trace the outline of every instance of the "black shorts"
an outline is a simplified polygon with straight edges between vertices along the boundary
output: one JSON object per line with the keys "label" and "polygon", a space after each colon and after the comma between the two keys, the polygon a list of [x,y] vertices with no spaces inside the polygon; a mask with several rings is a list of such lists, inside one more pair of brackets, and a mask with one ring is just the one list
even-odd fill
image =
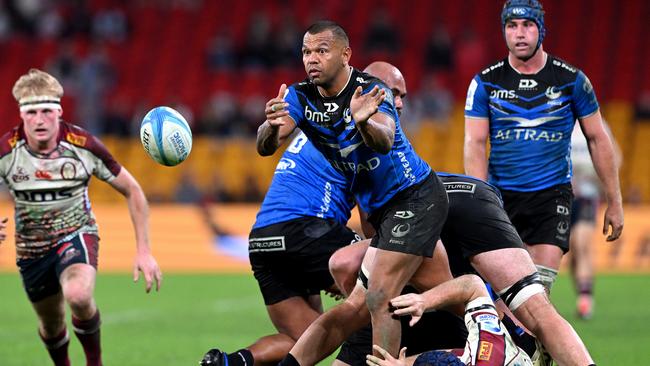
{"label": "black shorts", "polygon": [[[410,317],[401,317],[402,336],[400,349],[407,346],[407,356],[416,354],[435,349],[443,349],[464,348],[468,334],[465,324],[461,318],[445,311],[426,312],[417,324],[413,328],[409,326]],[[355,333],[343,343],[336,358],[341,361],[353,366],[365,366],[366,355],[372,353],[372,329],[369,325]]]}
{"label": "black shorts", "polygon": [[571,226],[579,222],[583,222],[591,224],[595,224],[599,202],[597,198],[575,197],[572,205],[571,216]]}
{"label": "black shorts", "polygon": [[524,243],[531,245],[540,244],[552,244],[561,248],[565,254],[569,249],[570,221],[573,196],[571,184],[563,184],[546,189],[533,192],[518,192],[501,190],[506,211]]}
{"label": "black shorts", "polygon": [[468,273],[475,273],[469,262],[470,257],[478,254],[495,250],[509,248],[524,248],[522,241],[503,207],[499,192],[492,186],[480,180],[462,176],[440,176],[449,196],[449,211],[447,219],[441,233],[441,238],[447,252],[452,273],[455,277]]}
{"label": "black shorts", "polygon": [[16,261],[22,278],[24,288],[31,302],[37,302],[57,293],[61,290],[59,279],[62,272],[68,267],[73,264],[82,263],[92,265],[96,270],[98,261],[98,255],[99,239],[97,235],[90,233],[82,233],[78,232],[68,236],[62,240],[46,254],[38,258],[30,259],[23,259]]}
{"label": "black shorts", "polygon": [[328,269],[329,258],[336,250],[349,244],[360,240],[359,236],[352,230],[337,222],[313,217],[306,217],[275,224],[252,230],[249,236],[249,257],[252,269],[261,291],[266,305],[271,305],[292,297],[298,296],[302,297],[317,294],[335,284]]}
{"label": "black shorts", "polygon": [[393,251],[421,256],[432,257],[434,249],[447,215],[448,207],[448,199],[444,188],[436,174],[432,173],[421,182],[398,193],[386,204],[375,212],[368,219],[376,230],[376,234],[372,239],[370,246],[385,250]]}

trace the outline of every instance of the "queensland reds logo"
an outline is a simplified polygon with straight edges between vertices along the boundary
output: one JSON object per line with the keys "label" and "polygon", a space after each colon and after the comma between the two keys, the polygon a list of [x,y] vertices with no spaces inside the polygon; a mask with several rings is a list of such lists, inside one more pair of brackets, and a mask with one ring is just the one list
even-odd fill
{"label": "queensland reds logo", "polygon": [[66,180],[74,179],[76,176],[76,167],[73,163],[69,162],[65,162],[61,167],[61,175],[63,179],[68,179]]}

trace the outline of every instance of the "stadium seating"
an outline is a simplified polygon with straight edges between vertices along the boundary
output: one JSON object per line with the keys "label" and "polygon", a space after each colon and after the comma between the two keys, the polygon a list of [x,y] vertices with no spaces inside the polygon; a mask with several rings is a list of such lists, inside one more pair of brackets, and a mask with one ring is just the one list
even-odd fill
{"label": "stadium seating", "polygon": [[[339,21],[349,32],[354,51],[352,62],[357,67],[371,60],[363,45],[373,8],[385,8],[401,35],[401,48],[398,55],[386,56],[404,71],[411,95],[420,88],[420,77],[425,72],[424,47],[434,25],[445,24],[455,47],[467,32],[473,32],[485,46],[487,60],[505,56],[502,34],[498,29],[499,7],[491,0],[476,0],[471,7],[461,7],[452,2],[441,0],[414,0],[406,6],[400,2],[359,0],[350,14],[344,0],[328,1],[316,5],[299,0],[227,2],[223,0],[197,2],[195,6],[160,5],[154,2],[116,2],[109,0],[93,0],[88,4],[92,13],[119,3],[130,21],[130,35],[124,43],[105,42],[104,46],[118,77],[115,87],[110,91],[109,100],[120,98],[129,101],[133,110],[163,104],[185,103],[196,116],[214,91],[226,89],[242,100],[255,93],[267,96],[274,95],[280,82],[290,83],[304,77],[300,67],[292,68],[210,70],[206,62],[206,48],[216,32],[225,32],[233,41],[235,50],[243,46],[251,19],[260,12],[268,16],[272,29],[276,29],[289,16],[293,16],[300,30],[318,14]],[[548,35],[544,43],[547,50],[579,66],[590,76],[615,136],[620,141],[626,157],[635,156],[634,163],[624,164],[623,178],[627,180],[633,165],[638,168],[649,166],[647,155],[636,155],[644,149],[638,138],[644,134],[633,121],[633,105],[640,92],[650,84],[650,47],[639,47],[650,35],[643,22],[650,16],[650,2],[639,0],[620,2],[613,0],[544,0]],[[462,171],[462,103],[468,80],[463,79],[477,70],[451,70],[443,73],[458,104],[446,131],[425,122],[415,144],[435,167],[445,170]],[[17,34],[0,41],[0,84],[7,89],[28,66],[43,67],[54,58],[63,43],[52,39],[33,39]],[[263,189],[270,179],[268,173],[276,160],[259,161],[251,155],[240,155],[251,142],[234,140],[221,142],[218,150],[228,156],[244,156],[251,164],[228,166],[227,159],[206,153],[214,158],[204,162],[192,157],[186,166],[207,172],[209,162],[220,161],[219,169],[234,172],[223,176],[225,186],[236,195],[242,188],[241,176],[255,175],[259,187]],[[18,121],[10,93],[0,94],[0,130],[6,131]],[[137,148],[127,148],[123,155],[127,164],[138,176],[152,168]],[[163,198],[167,198],[185,167],[156,175]],[[68,39],[79,58],[83,59],[95,46],[91,36],[77,34]],[[69,94],[64,99],[65,117],[74,122],[76,102]],[[643,177],[644,197],[650,197],[650,174]],[[200,142],[193,153],[200,156],[210,143]],[[199,186],[208,187],[210,178],[202,177]],[[252,169],[263,168],[264,174]],[[632,135],[639,144],[631,143]]]}

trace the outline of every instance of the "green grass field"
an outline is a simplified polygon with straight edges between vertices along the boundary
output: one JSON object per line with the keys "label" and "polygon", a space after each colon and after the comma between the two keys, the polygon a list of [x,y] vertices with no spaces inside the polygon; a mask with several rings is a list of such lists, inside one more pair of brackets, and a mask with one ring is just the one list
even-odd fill
{"label": "green grass field", "polygon": [[[144,294],[141,284],[134,285],[128,275],[100,275],[97,284],[96,297],[102,313],[103,322],[102,335],[105,364],[110,366],[195,365],[206,350],[214,346],[230,351],[247,345],[258,337],[274,331],[266,315],[255,281],[248,275],[166,275],[164,286],[160,293]],[[596,289],[597,304],[595,318],[586,322],[577,320],[574,314],[574,299],[568,278],[562,276],[554,289],[554,301],[562,314],[571,322],[582,337],[599,365],[650,365],[650,354],[647,350],[650,340],[647,324],[650,319],[650,276],[604,275],[598,277]],[[21,287],[19,276],[12,274],[1,274],[0,279],[0,366],[49,365],[49,357],[37,337],[35,317]],[[73,365],[85,364],[79,342],[73,337],[70,350]]]}

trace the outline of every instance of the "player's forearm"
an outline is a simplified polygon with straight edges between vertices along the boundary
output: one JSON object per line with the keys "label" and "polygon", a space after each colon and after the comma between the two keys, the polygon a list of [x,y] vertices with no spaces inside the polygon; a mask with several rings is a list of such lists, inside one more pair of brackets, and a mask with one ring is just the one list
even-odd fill
{"label": "player's forearm", "polygon": [[595,169],[604,186],[608,204],[621,204],[622,201],[618,171],[614,149],[610,139],[607,135],[603,134],[595,138],[589,140],[589,149]]}
{"label": "player's forearm", "polygon": [[464,154],[464,164],[465,174],[487,181],[488,171],[487,164],[486,143],[479,141],[470,141],[465,141]]}
{"label": "player's forearm", "polygon": [[280,144],[279,137],[279,126],[271,126],[267,120],[258,128],[257,135],[257,139],[256,141],[258,154],[262,156],[269,156],[275,153],[278,148]]}
{"label": "player's forearm", "polygon": [[361,134],[365,144],[372,149],[382,154],[387,154],[392,148],[394,141],[394,130],[383,124],[375,122],[372,118],[370,118],[363,122],[357,122],[357,127]]}
{"label": "player's forearm", "polygon": [[463,275],[441,284],[423,293],[422,296],[426,309],[438,309],[461,303],[464,304],[472,300],[481,296],[488,296],[485,286],[480,278],[474,275]]}
{"label": "player's forearm", "polygon": [[127,197],[128,207],[135,233],[136,239],[136,246],[138,253],[149,253],[150,251],[149,239],[148,235],[149,231],[148,220],[149,212],[147,200],[141,188],[139,186],[131,190],[131,191]]}

